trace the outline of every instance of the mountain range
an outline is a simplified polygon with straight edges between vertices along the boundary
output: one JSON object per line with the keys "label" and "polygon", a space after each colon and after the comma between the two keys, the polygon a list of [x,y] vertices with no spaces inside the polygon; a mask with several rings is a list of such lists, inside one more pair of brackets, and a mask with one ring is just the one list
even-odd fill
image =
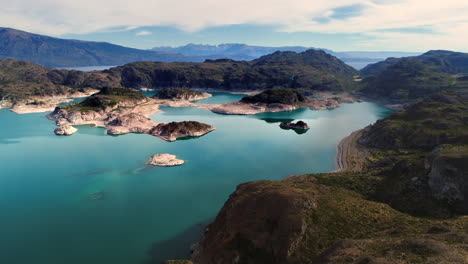
{"label": "mountain range", "polygon": [[103,42],[97,42],[74,40],[62,39],[30,33],[9,28],[0,28],[0,58],[10,58],[28,61],[45,66],[54,67],[87,66],[114,65],[122,65],[126,63],[145,60],[146,61],[203,61],[203,58],[199,58],[166,52],[160,52],[130,48]]}
{"label": "mountain range", "polygon": [[279,51],[293,51],[299,53],[311,49],[317,49],[325,51],[325,52],[338,58],[357,69],[360,69],[369,64],[378,62],[394,56],[395,58],[420,55],[420,53],[410,52],[379,52],[357,51],[338,52],[326,49],[312,47],[294,46],[273,47],[255,46],[237,43],[214,45],[193,44],[193,43],[184,46],[174,47],[156,47],[151,49],[152,51],[178,53],[187,56],[210,56],[213,58],[227,58],[235,60],[253,60],[262,56],[270,54]]}
{"label": "mountain range", "polygon": [[[296,46],[274,47],[253,46],[242,44],[200,45],[194,44],[178,47],[157,47],[150,50],[144,50],[125,47],[104,42],[98,42],[64,39],[35,34],[10,28],[0,28],[0,58],[10,58],[27,61],[49,67],[71,67],[94,66],[122,65],[128,63],[142,61],[185,62],[202,62],[208,59],[222,59],[245,60],[250,61],[277,51],[289,51],[300,52],[318,48]],[[400,57],[418,55],[418,53],[398,52],[336,52],[325,49],[320,49],[327,53],[337,57],[357,69],[362,68],[368,64],[384,60],[389,57]]]}

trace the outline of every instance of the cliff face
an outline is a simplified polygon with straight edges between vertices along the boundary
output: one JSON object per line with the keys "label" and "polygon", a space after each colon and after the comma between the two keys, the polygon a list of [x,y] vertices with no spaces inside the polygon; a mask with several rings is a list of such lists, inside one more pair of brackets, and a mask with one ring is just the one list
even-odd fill
{"label": "cliff face", "polygon": [[446,94],[435,96],[408,109],[397,113],[354,135],[358,138],[349,142],[367,151],[360,170],[321,174],[291,176],[280,182],[270,182],[266,181],[241,184],[231,196],[212,224],[208,226],[193,255],[192,262],[202,264],[241,263],[356,263],[445,263],[465,263],[468,258],[468,249],[463,246],[468,240],[468,166],[467,137],[468,129],[466,115],[468,97],[461,95]]}
{"label": "cliff face", "polygon": [[[204,239],[199,245],[202,251],[197,253],[194,257],[195,263],[203,263],[207,264],[216,263],[286,263],[292,259],[302,241],[308,226],[308,214],[318,206],[313,190],[305,191],[269,182],[257,182],[253,183],[241,184],[231,196],[217,217],[214,223],[209,226]],[[252,203],[252,199],[256,200]]]}

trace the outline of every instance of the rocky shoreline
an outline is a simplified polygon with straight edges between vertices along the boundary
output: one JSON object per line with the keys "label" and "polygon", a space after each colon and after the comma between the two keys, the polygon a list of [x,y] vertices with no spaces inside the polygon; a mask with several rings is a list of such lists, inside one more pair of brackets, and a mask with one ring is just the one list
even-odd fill
{"label": "rocky shoreline", "polygon": [[9,102],[2,107],[5,108],[10,108],[11,111],[20,114],[39,113],[53,111],[60,104],[69,102],[74,100],[70,98],[81,98],[88,97],[100,91],[96,89],[87,88],[82,91],[72,92],[74,93],[67,93],[62,95],[48,96],[35,96],[25,100],[13,103],[14,102]]}
{"label": "rocky shoreline", "polygon": [[349,135],[344,138],[338,143],[337,148],[337,152],[335,161],[336,163],[336,168],[335,172],[352,171],[359,171],[363,169],[366,163],[366,157],[368,156],[368,152],[363,148],[359,146],[359,139],[362,135],[363,129],[352,132],[350,135]]}

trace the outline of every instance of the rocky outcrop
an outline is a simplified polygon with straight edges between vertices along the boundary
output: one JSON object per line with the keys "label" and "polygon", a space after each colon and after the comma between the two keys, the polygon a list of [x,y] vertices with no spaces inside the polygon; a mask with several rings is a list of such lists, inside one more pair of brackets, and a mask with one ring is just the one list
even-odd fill
{"label": "rocky outcrop", "polygon": [[461,146],[440,146],[427,158],[425,166],[429,170],[428,179],[428,183],[433,197],[438,200],[447,201],[459,207],[460,211],[464,211],[468,212],[468,148]]}
{"label": "rocky outcrop", "polygon": [[183,160],[177,159],[176,155],[166,154],[158,154],[151,156],[149,161],[148,162],[149,165],[161,167],[166,167],[179,166],[185,163],[185,161]]}
{"label": "rocky outcrop", "polygon": [[110,117],[107,119],[111,120],[106,123],[107,130],[107,134],[112,135],[118,135],[130,133],[141,133],[148,134],[153,127],[157,125],[157,123],[151,119],[147,117],[134,113],[130,113],[122,115],[118,115],[114,118]]}
{"label": "rocky outcrop", "polygon": [[159,124],[155,127],[149,132],[152,135],[157,136],[167,141],[174,141],[181,138],[194,137],[199,137],[204,135],[216,129],[215,127],[202,123],[195,121],[182,121],[184,122],[179,122],[163,123]]}
{"label": "rocky outcrop", "polygon": [[191,101],[199,100],[211,97],[212,95],[208,93],[182,88],[167,88],[159,91],[154,97],[154,98],[161,99],[178,100]]}
{"label": "rocky outcrop", "polygon": [[282,122],[280,123],[280,127],[286,129],[303,130],[307,130],[311,128],[306,123],[302,121],[299,121],[295,123],[293,122]]}
{"label": "rocky outcrop", "polygon": [[256,182],[239,185],[237,189],[230,197],[214,222],[207,227],[204,237],[197,247],[192,259],[194,263],[207,264],[236,263],[290,263],[304,238],[308,225],[308,214],[318,207],[312,191],[301,191],[297,189],[274,184],[270,182]]}
{"label": "rocky outcrop", "polygon": [[60,126],[54,130],[54,133],[57,135],[64,135],[68,136],[73,134],[77,132],[79,130],[74,127],[69,125],[62,125]]}

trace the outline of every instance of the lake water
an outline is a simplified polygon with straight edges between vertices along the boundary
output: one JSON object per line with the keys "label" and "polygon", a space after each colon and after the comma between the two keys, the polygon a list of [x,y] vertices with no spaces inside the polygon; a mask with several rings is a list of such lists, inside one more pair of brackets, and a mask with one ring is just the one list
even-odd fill
{"label": "lake water", "polygon": [[[252,116],[226,116],[195,108],[175,108],[163,107],[161,112],[152,117],[159,121],[195,120],[216,126],[216,130],[200,138],[169,143],[148,135],[130,134],[116,137],[105,135],[105,129],[83,126],[71,137],[61,137],[53,135],[55,125],[42,114],[17,115],[7,110],[0,110],[1,131],[0,136],[0,263],[17,264],[100,264],[104,263],[121,264],[161,263],[161,260],[188,257],[190,244],[196,241],[204,225],[213,219],[228,197],[239,183],[264,179],[277,180],[292,174],[326,172],[335,169],[336,145],[340,139],[352,132],[390,114],[390,110],[371,103],[345,104],[336,110],[316,111],[305,109],[289,112],[260,114]],[[144,164],[150,156],[158,153],[172,153],[187,161],[183,166],[167,168],[148,167]],[[306,134],[300,134],[279,128],[279,120],[305,120],[311,128]],[[238,95],[216,94],[209,102],[221,102],[238,100]]]}
{"label": "lake water", "polygon": [[77,66],[75,67],[57,67],[57,69],[75,70],[87,72],[96,71],[101,71],[109,69],[118,66]]}

